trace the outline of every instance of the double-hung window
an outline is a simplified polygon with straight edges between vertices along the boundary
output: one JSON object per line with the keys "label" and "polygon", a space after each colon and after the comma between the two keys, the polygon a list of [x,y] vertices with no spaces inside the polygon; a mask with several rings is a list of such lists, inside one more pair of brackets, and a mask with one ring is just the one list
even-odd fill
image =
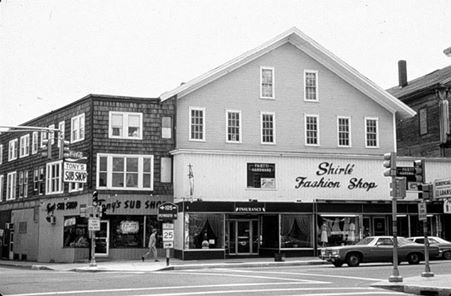
{"label": "double-hung window", "polygon": [[306,70],[304,72],[304,100],[307,101],[318,101],[318,71]]}
{"label": "double-hung window", "polygon": [[261,67],[260,70],[260,98],[267,99],[273,99],[275,98],[274,91],[274,68],[272,67]]}
{"label": "double-hung window", "polygon": [[48,139],[48,132],[46,131],[41,131],[41,136],[40,147],[43,148],[44,148],[45,144],[44,146],[44,140]]}
{"label": "double-hung window", "polygon": [[30,138],[29,134],[27,134],[25,135],[20,137],[20,142],[19,157],[25,157],[29,155],[30,142]]}
{"label": "double-hung window", "polygon": [[20,171],[19,174],[19,198],[26,198],[28,195],[28,170],[24,170],[26,171]]}
{"label": "double-hung window", "polygon": [[345,117],[339,116],[337,119],[337,126],[338,142],[338,146],[341,147],[350,147],[351,145],[351,120],[349,117]]}
{"label": "double-hung window", "polygon": [[427,108],[421,108],[418,113],[419,123],[419,129],[420,135],[424,135],[428,133],[428,123]]}
{"label": "double-hung window", "polygon": [[264,144],[274,144],[276,143],[275,118],[275,113],[269,112],[261,112],[261,143]]}
{"label": "double-hung window", "polygon": [[130,139],[142,139],[143,123],[143,118],[142,113],[121,112],[111,111],[109,113],[109,138]]}
{"label": "double-hung window", "polygon": [[378,118],[374,118],[366,117],[365,120],[365,140],[366,148],[376,148],[379,146],[378,123]]}
{"label": "double-hung window", "polygon": [[46,172],[46,194],[52,194],[61,193],[63,192],[62,167],[62,161],[55,161],[57,162],[47,163]]}
{"label": "double-hung window", "polygon": [[32,133],[32,144],[31,146],[32,154],[36,154],[38,151],[38,145],[39,147],[38,141],[39,135],[37,131],[36,131]]}
{"label": "double-hung window", "polygon": [[35,168],[34,167],[33,180],[33,189],[34,195],[41,195],[45,194],[45,173],[44,166],[40,166]]}
{"label": "double-hung window", "polygon": [[73,143],[84,140],[85,136],[85,113],[81,114],[71,118],[71,143]]}
{"label": "double-hung window", "polygon": [[304,120],[305,118],[305,144],[308,145],[318,146],[320,144],[319,141],[319,116],[317,115],[312,115],[306,114]]}
{"label": "double-hung window", "polygon": [[18,139],[13,139],[15,140],[10,140],[9,142],[8,157],[8,161],[11,161],[17,159],[18,153]]}
{"label": "double-hung window", "polygon": [[135,190],[153,190],[154,170],[154,159],[153,155],[129,155],[107,154],[99,154],[97,160],[97,188],[102,189]]}
{"label": "double-hung window", "polygon": [[15,171],[7,174],[7,183],[6,198],[7,202],[9,200],[14,200],[16,197],[16,173]]}
{"label": "double-hung window", "polygon": [[166,116],[164,117],[162,117],[162,138],[165,139],[171,139],[172,137],[172,117]]}
{"label": "double-hung window", "polygon": [[226,142],[231,143],[240,143],[241,141],[241,112],[239,111],[227,110],[226,113]]}
{"label": "double-hung window", "polygon": [[3,145],[0,145],[0,164],[4,163],[3,162]]}
{"label": "double-hung window", "polygon": [[0,202],[4,201],[3,200],[3,192],[4,176],[2,175],[0,175]]}
{"label": "double-hung window", "polygon": [[189,123],[190,121],[189,130],[189,140],[194,141],[205,141],[205,108],[194,107],[190,107],[189,110]]}
{"label": "double-hung window", "polygon": [[52,145],[55,144],[55,126],[56,125],[52,124],[48,126],[49,130],[49,141]]}

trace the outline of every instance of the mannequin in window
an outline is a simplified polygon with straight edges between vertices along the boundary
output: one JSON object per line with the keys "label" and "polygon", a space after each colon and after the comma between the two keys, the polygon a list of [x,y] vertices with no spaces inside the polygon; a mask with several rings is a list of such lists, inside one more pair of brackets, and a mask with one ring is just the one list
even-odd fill
{"label": "mannequin in window", "polygon": [[207,249],[209,248],[209,244],[207,232],[205,230],[203,237],[202,245],[202,249]]}
{"label": "mannequin in window", "polygon": [[321,233],[320,240],[322,244],[322,247],[325,247],[328,242],[328,226],[326,221],[324,221],[321,227]]}

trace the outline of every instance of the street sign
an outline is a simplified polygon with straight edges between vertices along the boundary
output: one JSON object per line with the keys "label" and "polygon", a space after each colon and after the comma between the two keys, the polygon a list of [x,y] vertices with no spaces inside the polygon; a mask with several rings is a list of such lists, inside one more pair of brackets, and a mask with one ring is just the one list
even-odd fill
{"label": "street sign", "polygon": [[88,221],[88,230],[91,231],[100,231],[100,219],[98,218],[89,218]]}
{"label": "street sign", "polygon": [[63,181],[65,182],[82,183],[86,183],[87,181],[87,166],[86,164],[78,163],[64,162],[64,174]]}
{"label": "street sign", "polygon": [[172,241],[170,242],[163,242],[163,248],[166,249],[170,249],[174,247],[174,245]]}
{"label": "street sign", "polygon": [[171,221],[175,219],[177,219],[177,215],[178,209],[177,205],[167,202],[168,203],[161,204],[158,208],[157,219],[160,220],[167,221]]}
{"label": "street sign", "polygon": [[427,219],[427,214],[426,203],[424,202],[420,202],[418,205],[418,217],[420,221],[426,221]]}
{"label": "street sign", "polygon": [[444,200],[443,208],[444,210],[444,214],[451,214],[451,200]]}
{"label": "street sign", "polygon": [[164,242],[173,242],[174,240],[174,230],[172,229],[163,229],[162,234],[163,243]]}
{"label": "street sign", "polygon": [[444,199],[451,198],[451,178],[446,178],[448,179],[439,179],[434,181],[435,194],[434,197],[436,199]]}

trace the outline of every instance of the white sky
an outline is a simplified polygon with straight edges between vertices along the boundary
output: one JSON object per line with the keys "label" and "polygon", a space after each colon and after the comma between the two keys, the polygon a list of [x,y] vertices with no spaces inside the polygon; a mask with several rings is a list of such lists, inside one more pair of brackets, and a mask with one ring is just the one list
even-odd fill
{"label": "white sky", "polygon": [[181,82],[190,80],[265,42],[290,28],[295,26],[383,88],[398,85],[397,60],[407,59],[408,80],[410,80],[451,64],[451,59],[443,54],[444,49],[451,46],[451,0],[376,0],[372,1],[320,0],[198,0],[157,0],[0,0],[0,125],[17,125],[70,103],[90,93],[147,97],[155,97],[178,86]]}

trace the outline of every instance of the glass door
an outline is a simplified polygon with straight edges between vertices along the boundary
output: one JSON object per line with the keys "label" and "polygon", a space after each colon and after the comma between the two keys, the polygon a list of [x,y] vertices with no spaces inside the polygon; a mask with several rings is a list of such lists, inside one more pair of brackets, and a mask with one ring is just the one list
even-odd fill
{"label": "glass door", "polygon": [[109,254],[109,221],[103,219],[100,223],[100,231],[96,231],[95,242],[95,256],[108,256]]}
{"label": "glass door", "polygon": [[229,235],[228,233],[229,243],[228,241],[230,255],[249,255],[258,253],[259,238],[258,229],[258,220],[230,220],[228,227]]}

